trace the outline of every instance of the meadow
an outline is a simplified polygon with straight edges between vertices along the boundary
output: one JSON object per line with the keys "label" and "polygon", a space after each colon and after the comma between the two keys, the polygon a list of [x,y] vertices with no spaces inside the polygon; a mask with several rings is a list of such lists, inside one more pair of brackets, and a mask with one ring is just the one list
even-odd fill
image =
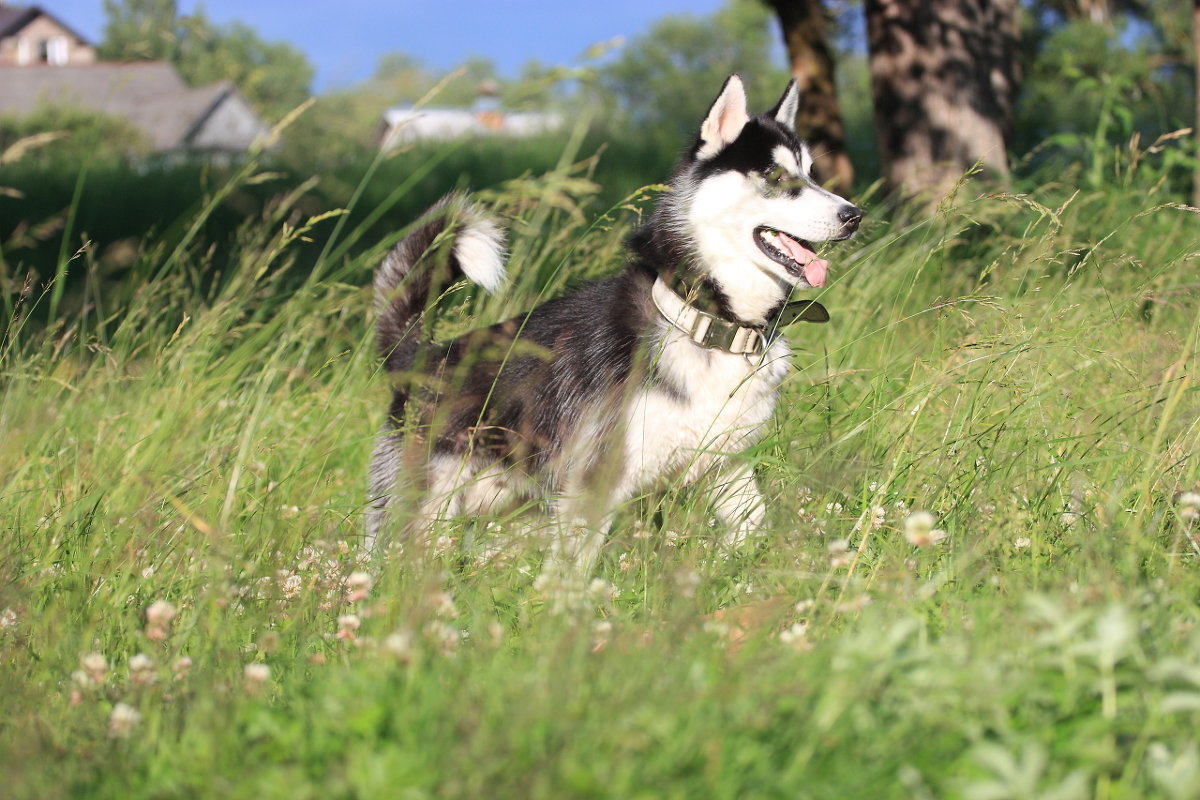
{"label": "meadow", "polygon": [[[1000,189],[968,179],[929,216],[907,218],[865,193],[868,218],[860,237],[831,251],[830,285],[818,295],[833,322],[791,329],[796,363],[766,438],[749,453],[771,506],[763,541],[730,558],[720,553],[703,492],[667,487],[623,507],[592,581],[583,585],[537,583],[542,551],[527,533],[547,524],[536,506],[497,519],[447,521],[424,559],[393,547],[370,559],[359,554],[367,459],[389,395],[372,343],[369,280],[380,254],[403,230],[376,237],[370,190],[349,192],[349,216],[311,206],[309,183],[274,191],[278,177],[253,161],[235,169],[167,227],[132,242],[116,276],[100,247],[63,247],[56,281],[22,283],[7,261],[0,373],[0,795],[16,798],[568,798],[1196,798],[1200,793],[1200,473],[1197,459],[1200,222],[1148,150],[1132,147]],[[454,302],[445,324],[466,326],[520,312],[570,282],[619,269],[622,239],[659,190],[651,185],[613,202],[575,142],[547,169],[481,192],[511,223],[514,285],[503,297]],[[265,198],[228,238],[213,238],[205,226],[247,192]]]}

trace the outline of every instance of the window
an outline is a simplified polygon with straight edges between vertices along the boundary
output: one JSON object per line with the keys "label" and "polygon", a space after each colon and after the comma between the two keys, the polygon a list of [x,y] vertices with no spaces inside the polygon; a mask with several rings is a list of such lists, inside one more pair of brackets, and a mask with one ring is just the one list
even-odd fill
{"label": "window", "polygon": [[48,40],[47,55],[47,63],[54,65],[64,65],[68,63],[69,57],[69,43],[67,37],[61,36],[56,36]]}

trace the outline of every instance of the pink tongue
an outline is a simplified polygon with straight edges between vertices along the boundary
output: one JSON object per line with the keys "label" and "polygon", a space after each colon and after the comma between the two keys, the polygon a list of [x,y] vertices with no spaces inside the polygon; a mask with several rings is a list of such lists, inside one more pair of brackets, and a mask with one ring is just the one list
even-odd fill
{"label": "pink tongue", "polygon": [[807,282],[814,287],[823,287],[825,284],[828,265],[827,261],[819,259],[815,259],[804,266],[804,275]]}
{"label": "pink tongue", "polygon": [[786,234],[780,232],[777,241],[791,258],[804,266],[804,278],[812,287],[824,287],[828,266],[828,262],[818,258],[816,254]]}

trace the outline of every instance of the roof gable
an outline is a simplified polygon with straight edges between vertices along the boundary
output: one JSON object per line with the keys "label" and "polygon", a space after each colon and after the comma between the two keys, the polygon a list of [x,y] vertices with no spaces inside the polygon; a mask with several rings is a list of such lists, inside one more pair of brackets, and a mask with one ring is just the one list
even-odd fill
{"label": "roof gable", "polygon": [[12,6],[0,5],[0,38],[8,37],[16,34],[40,16],[46,17],[65,30],[82,43],[91,45],[90,41],[53,14],[43,9],[39,6]]}

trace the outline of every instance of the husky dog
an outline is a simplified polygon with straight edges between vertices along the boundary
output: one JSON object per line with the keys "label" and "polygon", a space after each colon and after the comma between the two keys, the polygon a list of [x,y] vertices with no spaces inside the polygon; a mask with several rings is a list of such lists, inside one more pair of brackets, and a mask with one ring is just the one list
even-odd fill
{"label": "husky dog", "polygon": [[[558,524],[547,563],[590,572],[616,506],[669,478],[681,485],[712,475],[715,514],[729,531],[724,544],[734,548],[763,525],[763,502],[750,465],[728,459],[755,442],[773,410],[779,385],[788,371],[790,350],[777,328],[797,317],[791,291],[825,286],[828,266],[811,243],[846,239],[854,234],[863,216],[861,209],[814,184],[809,175],[812,156],[793,128],[799,96],[793,81],[771,111],[751,117],[742,81],[736,74],[727,80],[670,180],[670,190],[630,241],[627,268],[616,277],[584,285],[525,314],[447,343],[431,342],[428,331],[433,303],[452,281],[464,278],[493,293],[505,280],[505,236],[484,212],[457,195],[442,199],[383,261],[375,278],[379,350],[396,384],[388,421],[374,448],[367,524],[368,546],[392,524],[423,528],[441,514],[484,513],[523,498],[547,498]],[[828,319],[818,304],[802,300],[800,316],[814,322]]]}

